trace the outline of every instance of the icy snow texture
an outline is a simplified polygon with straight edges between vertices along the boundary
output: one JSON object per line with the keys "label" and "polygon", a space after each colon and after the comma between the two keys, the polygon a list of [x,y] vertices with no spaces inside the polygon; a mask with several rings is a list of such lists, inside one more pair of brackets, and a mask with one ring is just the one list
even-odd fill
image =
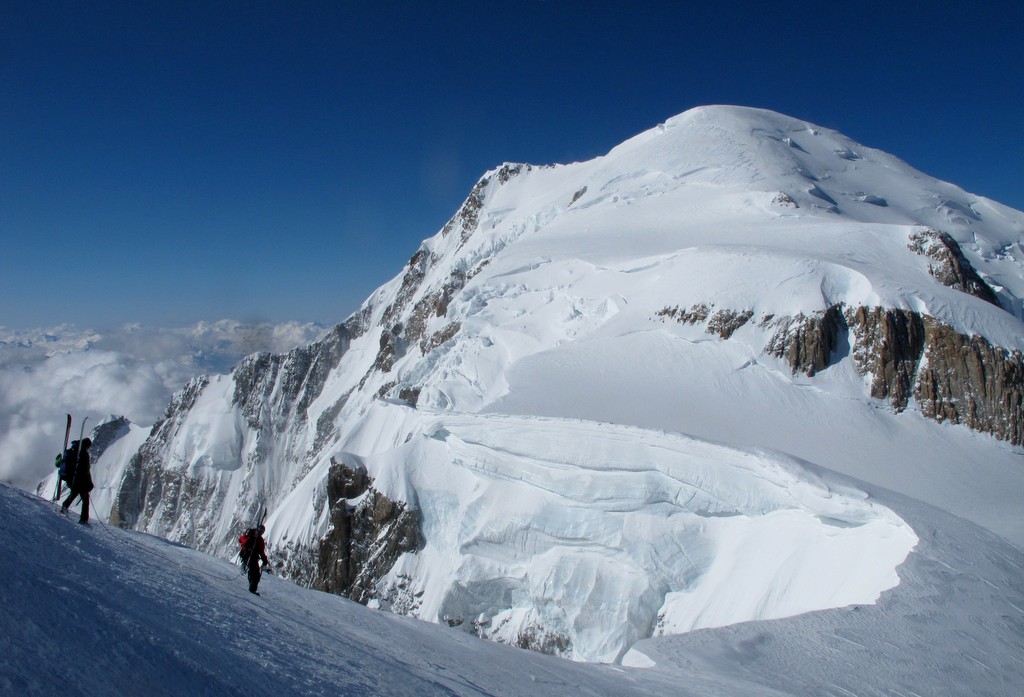
{"label": "icy snow texture", "polygon": [[[384,459],[395,466],[369,458],[369,469],[405,478],[404,487],[382,482],[386,489],[405,491],[421,513],[427,549],[404,557],[393,573],[411,578],[420,617],[482,624],[481,634],[518,644],[530,627],[553,643],[562,638],[577,659],[615,661],[630,644],[653,631],[662,634],[786,616],[815,609],[875,601],[880,592],[899,583],[894,570],[918,539],[898,517],[856,491],[830,487],[795,463],[762,453],[740,451],[674,435],[595,423],[521,417],[419,414],[421,433]],[[368,419],[388,421],[397,407],[371,409]]]}

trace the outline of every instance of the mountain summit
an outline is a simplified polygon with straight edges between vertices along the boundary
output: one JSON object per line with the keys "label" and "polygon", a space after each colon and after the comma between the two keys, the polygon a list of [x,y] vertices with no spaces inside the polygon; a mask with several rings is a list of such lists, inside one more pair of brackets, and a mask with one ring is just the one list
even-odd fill
{"label": "mountain summit", "polygon": [[875,601],[899,583],[899,567],[920,539],[898,511],[873,499],[874,489],[889,489],[961,515],[1021,545],[1020,503],[1024,376],[1024,214],[924,175],[896,158],[819,127],[768,111],[707,106],[684,113],[589,162],[543,167],[507,163],[483,176],[453,218],[351,317],[310,345],[283,355],[250,355],[229,375],[198,379],[179,392],[144,444],[128,460],[101,463],[113,488],[112,521],[227,556],[241,527],[267,505],[269,542],[291,579],[375,605],[511,643],[583,660],[617,662],[642,638]]}

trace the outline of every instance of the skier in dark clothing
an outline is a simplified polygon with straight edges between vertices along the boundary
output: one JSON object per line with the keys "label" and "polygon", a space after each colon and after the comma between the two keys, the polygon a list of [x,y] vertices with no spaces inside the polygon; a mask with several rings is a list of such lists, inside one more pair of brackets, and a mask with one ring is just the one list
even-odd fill
{"label": "skier in dark clothing", "polygon": [[[262,573],[262,568],[268,564],[268,559],[265,552],[265,542],[263,536],[265,528],[262,524],[257,528],[253,528],[245,532],[239,539],[241,546],[240,554],[243,566],[247,571],[249,583],[249,592],[258,595],[258,586]],[[260,563],[262,559],[262,567]]]}
{"label": "skier in dark clothing", "polygon": [[62,513],[66,513],[76,496],[80,496],[82,503],[79,523],[87,526],[89,518],[90,493],[94,487],[91,475],[91,464],[89,452],[92,442],[90,438],[85,438],[81,442],[77,457],[77,463],[73,480],[71,484],[71,490],[69,495],[62,505]]}

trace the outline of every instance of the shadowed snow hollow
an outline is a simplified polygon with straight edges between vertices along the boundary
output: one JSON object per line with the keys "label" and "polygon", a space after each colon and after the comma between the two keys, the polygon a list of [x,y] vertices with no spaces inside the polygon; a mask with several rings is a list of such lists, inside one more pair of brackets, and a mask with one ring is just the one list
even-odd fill
{"label": "shadowed snow hollow", "polygon": [[382,487],[404,495],[419,508],[427,548],[401,558],[386,581],[381,604],[430,620],[462,626],[487,637],[590,661],[615,662],[638,639],[853,604],[868,604],[899,582],[896,570],[918,540],[901,518],[857,491],[829,484],[794,462],[770,453],[738,450],[665,433],[581,421],[488,415],[428,414],[382,402],[366,417],[380,425],[402,423],[411,432],[407,445],[366,460]]}

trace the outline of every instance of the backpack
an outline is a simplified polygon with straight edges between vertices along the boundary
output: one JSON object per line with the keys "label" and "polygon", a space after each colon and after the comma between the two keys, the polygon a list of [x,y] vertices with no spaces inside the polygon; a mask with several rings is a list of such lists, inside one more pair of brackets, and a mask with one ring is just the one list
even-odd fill
{"label": "backpack", "polygon": [[253,551],[258,534],[256,528],[250,528],[239,537],[239,542],[241,546],[239,554],[243,561],[247,561],[248,558]]}
{"label": "backpack", "polygon": [[69,484],[73,483],[77,467],[79,445],[79,441],[74,441],[68,449],[61,455],[57,455],[57,463],[59,478]]}

